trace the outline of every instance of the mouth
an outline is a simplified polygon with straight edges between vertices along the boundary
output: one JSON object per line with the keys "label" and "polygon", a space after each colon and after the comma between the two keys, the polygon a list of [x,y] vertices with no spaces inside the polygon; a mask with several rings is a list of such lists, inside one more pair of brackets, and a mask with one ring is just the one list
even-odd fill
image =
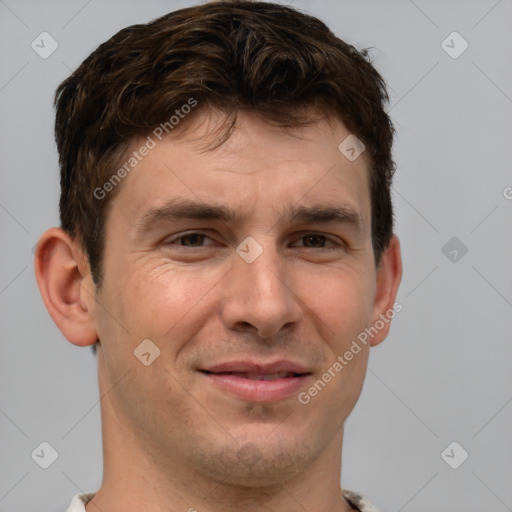
{"label": "mouth", "polygon": [[301,366],[281,361],[270,364],[259,364],[243,362],[233,362],[199,370],[216,388],[246,401],[261,402],[275,402],[296,394],[312,374]]}
{"label": "mouth", "polygon": [[268,373],[246,372],[212,372],[205,370],[201,370],[203,373],[211,375],[231,375],[238,378],[251,380],[262,381],[274,381],[280,379],[284,379],[289,378],[300,377],[308,374],[306,373],[280,372]]}

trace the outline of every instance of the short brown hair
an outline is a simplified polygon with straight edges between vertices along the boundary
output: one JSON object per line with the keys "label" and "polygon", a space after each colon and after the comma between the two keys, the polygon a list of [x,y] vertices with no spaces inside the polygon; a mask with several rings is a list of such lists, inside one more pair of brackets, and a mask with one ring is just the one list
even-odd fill
{"label": "short brown hair", "polygon": [[104,185],[119,165],[131,143],[166,122],[193,97],[199,106],[186,117],[193,117],[199,110],[216,108],[233,121],[224,136],[229,137],[239,109],[253,109],[271,124],[288,127],[311,124],[311,111],[319,112],[324,118],[341,120],[365,145],[370,164],[370,181],[372,241],[376,264],[390,240],[394,228],[390,189],[394,166],[391,153],[394,128],[384,108],[388,98],[384,81],[371,63],[366,50],[359,51],[334,35],[322,21],[287,6],[258,1],[228,0],[200,5],[172,12],[146,24],[138,24],[123,29],[97,48],[57,89],[55,97],[56,115],[55,130],[61,173],[60,215],[62,228],[79,242],[88,257],[94,282],[99,287],[102,278],[101,265],[107,207],[119,186],[100,201],[93,192]]}

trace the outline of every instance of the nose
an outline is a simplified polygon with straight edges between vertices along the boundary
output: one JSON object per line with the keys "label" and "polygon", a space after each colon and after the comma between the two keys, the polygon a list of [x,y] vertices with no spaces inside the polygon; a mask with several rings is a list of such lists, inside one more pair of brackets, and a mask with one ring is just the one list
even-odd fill
{"label": "nose", "polygon": [[283,330],[290,330],[299,323],[302,315],[302,310],[299,298],[294,290],[294,285],[290,271],[287,267],[288,263],[268,244],[257,259],[249,263],[235,252],[233,267],[226,277],[227,281],[221,312],[222,319],[227,328],[234,331],[256,333],[263,338],[270,338],[276,336]]}

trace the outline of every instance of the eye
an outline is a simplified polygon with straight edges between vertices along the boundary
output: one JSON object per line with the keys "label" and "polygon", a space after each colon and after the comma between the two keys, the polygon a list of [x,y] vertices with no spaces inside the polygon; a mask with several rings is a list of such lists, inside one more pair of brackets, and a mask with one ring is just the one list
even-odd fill
{"label": "eye", "polygon": [[[309,233],[302,236],[299,240],[303,242],[304,245],[301,247],[312,248],[328,248],[334,246],[341,246],[342,244],[336,242],[330,238],[322,234],[318,233]],[[329,244],[326,246],[327,242]]]}
{"label": "eye", "polygon": [[[179,234],[170,239],[165,242],[166,246],[189,248],[197,248],[216,245],[216,241],[204,233],[198,232],[188,232]],[[331,250],[342,247],[343,243],[325,235],[320,233],[305,233],[292,244],[292,247],[298,247],[310,249],[320,249]]]}
{"label": "eye", "polygon": [[186,247],[202,247],[206,245],[214,245],[212,244],[204,244],[205,240],[209,240],[213,242],[213,240],[209,237],[203,233],[195,232],[190,232],[183,234],[179,235],[168,241],[167,241],[165,245],[176,245]]}

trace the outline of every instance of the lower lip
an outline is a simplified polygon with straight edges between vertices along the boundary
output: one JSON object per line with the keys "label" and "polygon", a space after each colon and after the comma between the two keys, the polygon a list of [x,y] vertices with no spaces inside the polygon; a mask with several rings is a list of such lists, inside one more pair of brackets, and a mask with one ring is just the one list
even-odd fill
{"label": "lower lip", "polygon": [[262,380],[253,380],[228,374],[211,374],[203,373],[206,377],[219,387],[247,401],[260,402],[268,402],[277,401],[288,397],[298,392],[310,375],[297,376],[272,380],[268,381]]}

